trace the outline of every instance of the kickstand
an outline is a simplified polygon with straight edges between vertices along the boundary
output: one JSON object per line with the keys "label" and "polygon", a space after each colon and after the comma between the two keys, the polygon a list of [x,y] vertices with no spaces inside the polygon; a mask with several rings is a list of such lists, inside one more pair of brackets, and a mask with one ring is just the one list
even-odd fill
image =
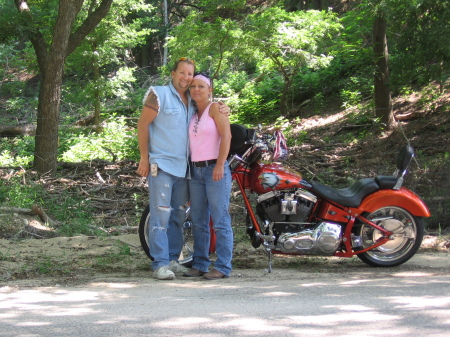
{"label": "kickstand", "polygon": [[273,272],[272,271],[272,252],[271,250],[267,250],[268,258],[268,269],[266,271],[269,273]]}

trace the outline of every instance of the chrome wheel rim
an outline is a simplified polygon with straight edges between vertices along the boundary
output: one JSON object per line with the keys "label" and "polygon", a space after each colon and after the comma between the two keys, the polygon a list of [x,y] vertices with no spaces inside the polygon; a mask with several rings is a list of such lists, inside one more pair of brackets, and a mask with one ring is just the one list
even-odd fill
{"label": "chrome wheel rim", "polygon": [[[401,258],[410,252],[416,240],[417,226],[415,219],[409,212],[399,207],[389,206],[380,209],[370,214],[367,218],[379,226],[389,231],[393,232],[388,242],[372,250],[366,252],[366,254],[379,261],[389,261]],[[361,226],[361,235],[364,249],[372,245],[383,236],[380,231],[368,225]]]}

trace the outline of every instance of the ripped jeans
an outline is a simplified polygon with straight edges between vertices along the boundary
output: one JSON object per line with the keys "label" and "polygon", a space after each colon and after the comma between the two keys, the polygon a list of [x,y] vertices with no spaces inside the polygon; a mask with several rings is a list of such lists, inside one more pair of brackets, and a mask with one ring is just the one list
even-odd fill
{"label": "ripped jeans", "polygon": [[168,266],[171,260],[178,261],[183,245],[183,225],[185,218],[186,207],[188,200],[188,190],[187,179],[173,176],[159,169],[157,177],[148,176],[148,182],[150,212],[149,223],[149,231],[148,235],[150,255],[153,257],[152,264],[153,271],[162,266]]}

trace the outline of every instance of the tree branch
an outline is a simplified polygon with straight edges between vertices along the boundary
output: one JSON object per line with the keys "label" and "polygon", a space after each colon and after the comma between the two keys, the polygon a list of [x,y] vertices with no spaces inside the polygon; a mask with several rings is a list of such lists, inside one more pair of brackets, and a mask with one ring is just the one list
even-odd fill
{"label": "tree branch", "polygon": [[29,39],[33,46],[35,51],[39,67],[42,74],[45,74],[47,64],[48,56],[48,46],[45,41],[43,36],[40,31],[39,28],[34,25],[34,19],[31,13],[30,9],[26,0],[14,0],[15,5],[18,11],[24,18],[24,22],[30,30]]}
{"label": "tree branch", "polygon": [[67,54],[66,56],[70,55],[83,41],[88,34],[93,30],[108,13],[110,9],[113,0],[102,0],[100,4],[95,11],[89,14],[85,21],[81,25],[70,37],[68,47]]}

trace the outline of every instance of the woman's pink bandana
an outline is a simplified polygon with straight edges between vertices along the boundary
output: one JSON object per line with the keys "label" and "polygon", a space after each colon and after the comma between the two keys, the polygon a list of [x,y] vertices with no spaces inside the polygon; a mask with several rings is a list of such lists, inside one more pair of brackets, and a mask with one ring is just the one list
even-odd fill
{"label": "woman's pink bandana", "polygon": [[198,79],[204,81],[206,84],[207,82],[208,87],[211,87],[211,83],[210,79],[203,75],[200,74],[195,76],[194,75],[193,79]]}

